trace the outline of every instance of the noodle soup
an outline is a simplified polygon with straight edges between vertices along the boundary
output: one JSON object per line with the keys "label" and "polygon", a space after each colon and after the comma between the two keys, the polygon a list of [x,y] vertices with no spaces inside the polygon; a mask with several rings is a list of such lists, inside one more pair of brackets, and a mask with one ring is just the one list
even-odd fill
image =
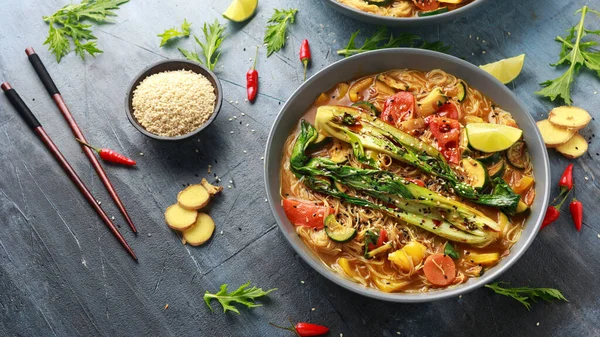
{"label": "noodle soup", "polygon": [[367,13],[384,16],[393,17],[404,17],[427,16],[445,13],[456,9],[466,5],[472,2],[471,0],[454,1],[434,0],[338,0],[340,3]]}
{"label": "noodle soup", "polygon": [[423,71],[398,69],[357,79],[349,83],[341,83],[319,96],[287,139],[281,163],[281,199],[285,213],[306,245],[332,270],[353,281],[386,292],[422,292],[454,286],[481,275],[510,252],[511,246],[518,240],[529,209],[535,198],[535,182],[529,157],[521,132],[511,115],[464,81],[440,70]]}

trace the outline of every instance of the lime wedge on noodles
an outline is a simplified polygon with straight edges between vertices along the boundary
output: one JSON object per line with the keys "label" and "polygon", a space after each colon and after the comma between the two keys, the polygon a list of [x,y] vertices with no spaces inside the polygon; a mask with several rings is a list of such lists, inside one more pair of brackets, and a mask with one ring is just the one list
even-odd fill
{"label": "lime wedge on noodles", "polygon": [[525,54],[521,54],[521,55],[480,66],[479,67],[493,76],[500,81],[505,84],[509,83],[515,79],[520,73],[522,69],[525,57]]}
{"label": "lime wedge on noodles", "polygon": [[467,136],[471,147],[477,150],[488,153],[502,151],[508,149],[517,141],[522,137],[522,130],[517,128],[499,124],[485,123],[471,123],[466,125]]}
{"label": "lime wedge on noodles", "polygon": [[242,22],[248,19],[253,15],[257,8],[258,0],[233,0],[231,4],[223,14],[223,17],[231,21],[238,22]]}

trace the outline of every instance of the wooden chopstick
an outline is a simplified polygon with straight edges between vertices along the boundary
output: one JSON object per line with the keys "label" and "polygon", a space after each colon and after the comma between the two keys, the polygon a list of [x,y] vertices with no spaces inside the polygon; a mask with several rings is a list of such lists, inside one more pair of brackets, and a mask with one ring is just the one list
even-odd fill
{"label": "wooden chopstick", "polygon": [[[25,51],[34,69],[51,97],[65,118],[75,137],[87,142],[82,132],[68,108],[60,93],[44,65],[39,57],[30,46]],[[131,228],[133,232],[137,232],[136,228],[115,189],[93,151],[89,148],[82,145],[83,150],[113,200]]]}
{"label": "wooden chopstick", "polygon": [[15,90],[11,87],[9,83],[4,82],[0,86],[13,106],[32,130],[44,144],[53,155],[68,176],[78,188],[85,198],[115,236],[121,244],[134,259],[137,260],[136,255],[107,215],[99,205],[96,198],[90,192],[74,170],[45,131],[35,116],[23,101]]}

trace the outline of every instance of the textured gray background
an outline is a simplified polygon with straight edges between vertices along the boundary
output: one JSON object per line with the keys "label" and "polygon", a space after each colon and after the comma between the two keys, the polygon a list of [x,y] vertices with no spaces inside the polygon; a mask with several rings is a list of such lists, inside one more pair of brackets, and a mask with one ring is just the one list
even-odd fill
{"label": "textured gray background", "polygon": [[[314,58],[308,75],[341,58],[334,51],[343,47],[352,31],[373,32],[375,28],[347,19],[317,1],[261,0],[257,15],[245,25],[230,25],[217,73],[223,84],[225,102],[221,112],[211,127],[194,139],[173,144],[152,141],[135,130],[125,117],[123,99],[132,77],[148,64],[168,58],[181,58],[175,47],[159,48],[157,34],[187,18],[198,35],[202,22],[214,20],[227,7],[228,1],[134,1],[120,8],[116,22],[93,28],[105,53],[84,61],[70,53],[59,65],[42,44],[48,29],[42,18],[68,2],[53,0],[0,1],[0,81],[9,81],[29,104],[51,136],[115,221],[139,257],[139,265],[131,260],[85,202],[71,182],[0,94],[0,336],[292,336],[288,332],[272,329],[267,322],[304,321],[327,324],[336,336],[435,336],[600,336],[600,298],[598,270],[600,263],[599,217],[595,211],[599,188],[595,178],[600,172],[597,142],[592,139],[589,153],[574,162],[578,197],[587,207],[582,233],[574,231],[567,210],[558,222],[543,231],[516,265],[501,278],[516,285],[558,287],[571,302],[534,305],[530,313],[518,302],[481,289],[457,298],[429,304],[410,305],[390,304],[359,297],[325,280],[296,256],[279,232],[265,201],[261,158],[269,128],[283,101],[301,84],[302,67],[296,56],[302,38],[310,39]],[[561,73],[547,65],[557,59],[559,45],[552,40],[579,19],[572,13],[587,2],[580,0],[521,1],[491,1],[449,24],[411,30],[431,40],[439,39],[452,46],[450,53],[478,65],[526,52],[525,70],[509,87],[524,101],[535,118],[542,118],[553,104],[534,95],[540,81],[556,77]],[[130,232],[27,60],[24,49],[31,45],[38,51],[89,141],[130,155],[138,161],[137,169],[104,165],[140,231],[137,236]],[[207,165],[224,180],[225,190],[209,207],[218,228],[213,239],[203,247],[182,246],[176,234],[164,225],[162,215],[183,185],[208,176]],[[273,8],[298,7],[299,11],[286,48],[267,59],[263,47],[259,55],[260,93],[255,105],[245,103],[245,75]],[[264,288],[278,287],[262,307],[236,314],[223,314],[217,302],[213,314],[201,301],[204,290],[216,291],[223,282],[235,287],[249,280]],[[597,117],[600,100],[598,79],[584,71],[572,89],[575,102]],[[554,182],[569,161],[550,151]],[[595,120],[583,134],[592,138],[597,125]],[[182,40],[179,44],[191,48],[193,40]],[[600,19],[588,17],[598,30]]]}

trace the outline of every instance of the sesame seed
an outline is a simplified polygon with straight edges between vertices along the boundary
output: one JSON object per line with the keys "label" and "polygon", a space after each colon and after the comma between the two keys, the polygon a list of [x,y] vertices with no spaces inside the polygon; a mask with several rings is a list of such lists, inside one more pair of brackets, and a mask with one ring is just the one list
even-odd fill
{"label": "sesame seed", "polygon": [[101,201],[97,200],[97,204],[100,205],[101,205]]}
{"label": "sesame seed", "polygon": [[301,284],[305,284],[305,281],[301,280],[300,282]]}
{"label": "sesame seed", "polygon": [[242,111],[241,116],[245,116],[245,112],[244,114]]}
{"label": "sesame seed", "polygon": [[113,216],[111,216],[111,220],[115,220],[115,217]]}
{"label": "sesame seed", "polygon": [[234,118],[229,118],[229,121],[232,121],[233,119]]}
{"label": "sesame seed", "polygon": [[236,99],[235,104],[239,104],[239,103]]}
{"label": "sesame seed", "polygon": [[[266,202],[269,200],[266,198],[263,200]],[[600,237],[600,234],[599,235]]]}
{"label": "sesame seed", "polygon": [[233,187],[230,185],[228,185],[228,189],[231,189]]}
{"label": "sesame seed", "polygon": [[260,157],[261,160],[264,160],[264,157]]}
{"label": "sesame seed", "polygon": [[316,308],[312,308],[311,311],[316,311]]}
{"label": "sesame seed", "polygon": [[243,153],[246,154],[248,152],[245,150],[243,150]]}
{"label": "sesame seed", "polygon": [[234,131],[230,131],[230,134],[234,134]]}
{"label": "sesame seed", "polygon": [[586,175],[584,178],[587,182],[589,179]]}
{"label": "sesame seed", "polygon": [[223,235],[224,233],[224,231],[220,231],[220,234]]}
{"label": "sesame seed", "polygon": [[540,324],[540,322],[538,322],[537,321],[536,326],[539,326]]}
{"label": "sesame seed", "polygon": [[255,132],[255,130],[253,129],[251,129],[251,132]]}
{"label": "sesame seed", "polygon": [[140,152],[139,155],[142,156],[145,154],[142,152]]}
{"label": "sesame seed", "polygon": [[237,119],[237,116],[234,115],[233,118],[236,119]]}

